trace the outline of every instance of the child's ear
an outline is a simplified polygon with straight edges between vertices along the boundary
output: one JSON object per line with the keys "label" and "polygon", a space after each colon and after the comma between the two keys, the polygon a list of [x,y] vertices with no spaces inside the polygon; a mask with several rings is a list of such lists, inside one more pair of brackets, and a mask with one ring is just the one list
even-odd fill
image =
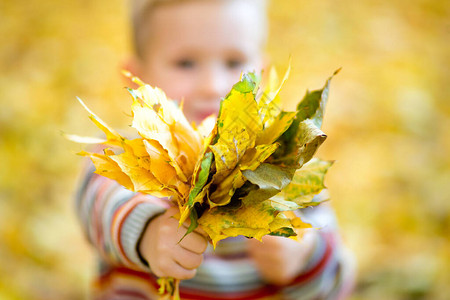
{"label": "child's ear", "polygon": [[[142,78],[141,70],[140,68],[139,59],[135,56],[134,55],[127,57],[121,64],[121,70],[127,71],[131,73],[131,75],[136,76],[140,78]],[[127,87],[135,88],[139,87],[136,84],[131,81],[131,79],[125,76],[122,76],[124,82]]]}

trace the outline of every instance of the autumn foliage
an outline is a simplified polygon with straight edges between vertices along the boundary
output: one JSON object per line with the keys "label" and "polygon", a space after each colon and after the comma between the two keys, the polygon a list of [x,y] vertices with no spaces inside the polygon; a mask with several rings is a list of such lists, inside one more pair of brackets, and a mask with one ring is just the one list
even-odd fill
{"label": "autumn foliage", "polygon": [[138,132],[139,138],[127,139],[104,122],[79,99],[90,115],[90,119],[104,132],[106,139],[100,140],[95,138],[66,135],[73,141],[84,143],[101,143],[108,146],[102,154],[82,151],[80,155],[90,157],[96,168],[95,172],[116,181],[128,189],[158,197],[166,197],[179,207],[179,219],[180,225],[190,218],[190,224],[187,235],[200,225],[214,246],[222,239],[240,235],[260,240],[266,234],[289,237],[295,237],[301,229],[312,227],[294,213],[297,209],[319,204],[328,198],[315,196],[323,190],[325,174],[332,163],[311,158],[327,137],[320,129],[327,99],[330,80],[327,81],[323,89],[307,93],[294,112],[282,111],[279,93],[289,74],[289,68],[280,84],[274,69],[269,74],[265,88],[260,87],[261,78],[253,73],[243,74],[240,80],[222,100],[217,118],[211,115],[197,126],[188,122],[182,111],[182,107],[166,97],[162,90],[143,83],[137,77],[132,77],[133,81],[140,85],[137,89],[128,89],[133,99],[131,107],[133,119],[131,126]]}

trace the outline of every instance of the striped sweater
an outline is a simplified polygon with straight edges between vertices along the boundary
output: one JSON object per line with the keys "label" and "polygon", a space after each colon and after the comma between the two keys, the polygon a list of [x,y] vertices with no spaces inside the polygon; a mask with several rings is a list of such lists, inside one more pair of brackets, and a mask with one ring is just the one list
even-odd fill
{"label": "striped sweater", "polygon": [[[221,241],[213,251],[210,246],[205,253],[203,262],[193,279],[182,281],[180,287],[181,298],[185,300],[190,299],[310,299],[343,299],[350,289],[353,280],[352,261],[339,240],[332,210],[328,207],[319,207],[303,209],[304,218],[316,226],[321,228],[319,237],[309,261],[295,279],[286,286],[276,286],[265,283],[254,263],[246,252],[247,239],[242,237],[230,238]],[[78,191],[76,206],[78,215],[87,238],[94,247],[98,255],[99,267],[98,277],[93,284],[91,299],[158,299],[156,278],[147,265],[140,257],[137,248],[141,236],[149,221],[169,207],[169,201],[127,190],[114,181],[93,173],[91,165]]]}

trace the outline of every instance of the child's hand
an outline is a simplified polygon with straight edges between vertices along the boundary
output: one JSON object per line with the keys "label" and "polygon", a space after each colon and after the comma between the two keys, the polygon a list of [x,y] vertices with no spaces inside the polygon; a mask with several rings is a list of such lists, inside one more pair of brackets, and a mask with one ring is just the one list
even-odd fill
{"label": "child's hand", "polygon": [[306,233],[300,242],[283,237],[269,236],[264,236],[261,243],[253,238],[249,242],[248,250],[250,255],[253,259],[265,280],[271,284],[282,285],[286,285],[296,277],[307,263],[316,243],[317,231],[311,231]]}
{"label": "child's hand", "polygon": [[206,249],[208,244],[205,234],[201,229],[197,229],[193,232],[189,234],[179,243],[178,243],[187,230],[189,224],[184,224],[180,228],[178,221],[173,216],[178,212],[178,208],[173,207],[168,209],[165,213],[157,217],[150,222],[145,231],[141,242],[139,246],[139,250],[141,254],[148,262],[153,273],[159,277],[171,277],[182,280],[194,277],[197,269],[203,260],[203,253]]}

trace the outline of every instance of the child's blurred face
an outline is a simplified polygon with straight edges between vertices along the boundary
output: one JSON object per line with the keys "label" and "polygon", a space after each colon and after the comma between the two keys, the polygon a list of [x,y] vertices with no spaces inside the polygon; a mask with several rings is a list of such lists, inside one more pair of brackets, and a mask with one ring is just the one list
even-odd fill
{"label": "child's blurred face", "polygon": [[221,97],[225,97],[234,83],[238,81],[242,71],[260,71],[262,67],[262,49],[264,42],[264,18],[251,1],[241,0],[196,0],[163,5],[156,7],[145,26],[149,26],[149,33],[148,44],[144,46],[144,52],[141,59],[137,60],[137,73],[147,82],[164,90],[170,98],[177,100],[184,99],[184,112],[189,120],[198,122],[211,114],[218,112]]}

